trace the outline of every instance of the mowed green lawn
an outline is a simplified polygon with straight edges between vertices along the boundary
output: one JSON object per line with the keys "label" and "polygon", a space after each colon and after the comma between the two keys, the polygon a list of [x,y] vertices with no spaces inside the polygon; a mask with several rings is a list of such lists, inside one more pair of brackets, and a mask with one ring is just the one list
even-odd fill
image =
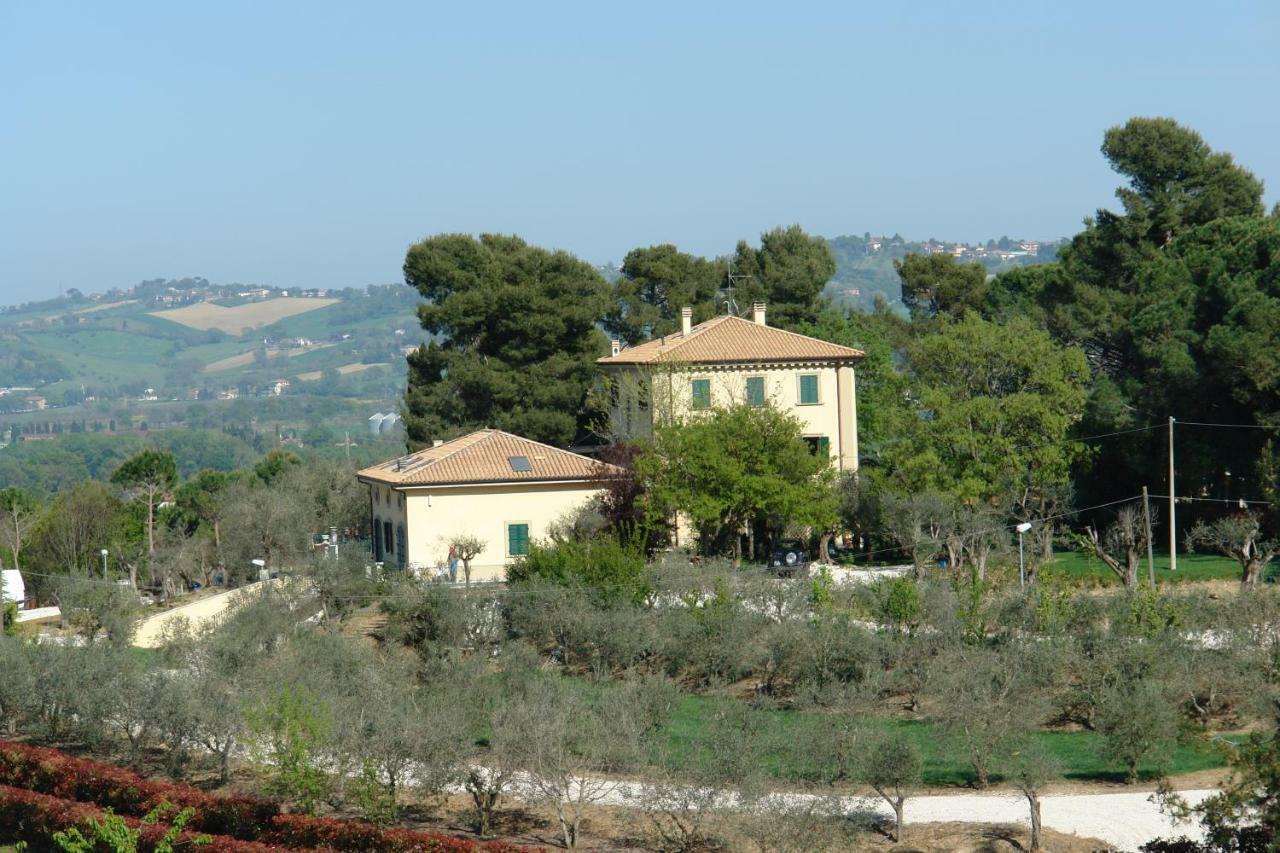
{"label": "mowed green lawn", "polygon": [[[1157,584],[1218,580],[1238,581],[1240,577],[1239,564],[1229,558],[1215,554],[1179,553],[1177,571],[1169,571],[1169,554],[1156,552],[1153,560]],[[1091,555],[1070,551],[1055,552],[1054,560],[1041,569],[1041,574],[1064,576],[1072,580],[1092,585],[1119,585],[1120,579],[1102,561]],[[1273,582],[1280,571],[1280,563],[1272,562],[1265,578]],[[1145,580],[1148,574],[1145,555],[1140,563],[1140,577]]]}
{"label": "mowed green lawn", "polygon": [[[818,712],[755,709],[751,712],[764,746],[764,765],[773,778],[790,783],[815,781],[834,776],[834,758],[823,751],[808,755],[795,747],[799,734],[812,726],[819,732],[837,727],[838,715]],[[933,723],[885,718],[862,719],[865,723],[879,730],[898,728],[916,743],[924,760],[924,783],[929,786],[962,786],[972,784],[972,775],[963,745],[949,739]],[[737,700],[703,696],[682,696],[665,730],[674,754],[690,769],[715,764],[714,745],[725,741],[712,735],[720,704]],[[1065,777],[1072,780],[1123,782],[1123,768],[1107,759],[1100,734],[1083,732],[1042,732],[1036,736],[1061,760]],[[1178,747],[1169,772],[1179,774],[1226,766],[1222,752],[1209,744],[1197,743]],[[1155,775],[1155,768],[1148,765],[1139,768],[1144,775]]]}

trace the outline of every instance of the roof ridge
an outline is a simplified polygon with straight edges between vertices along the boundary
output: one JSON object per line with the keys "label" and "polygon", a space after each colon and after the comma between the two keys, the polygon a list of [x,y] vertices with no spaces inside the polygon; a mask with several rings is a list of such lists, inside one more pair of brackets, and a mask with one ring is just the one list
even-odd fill
{"label": "roof ridge", "polygon": [[[722,321],[728,319],[730,315],[718,315],[691,327],[690,331],[687,335],[682,331],[679,335],[679,340],[669,345],[663,354],[668,354],[693,340],[695,332],[717,325]],[[660,343],[660,346],[664,344],[667,337],[675,337],[675,334],[652,337],[638,346],[653,343]]]}
{"label": "roof ridge", "polygon": [[499,429],[494,429],[492,433],[508,436],[521,442],[531,444],[554,451],[558,453],[567,454],[577,457],[584,455],[562,448],[560,448],[503,430]]}
{"label": "roof ridge", "polygon": [[409,458],[430,453],[432,451],[441,450],[452,444],[456,444],[481,432],[487,433],[487,435],[464,445],[451,448],[440,456],[422,460],[428,464],[436,464],[480,443],[492,435],[493,430],[488,429],[474,431],[450,440],[438,446],[427,447],[401,458]]}
{"label": "roof ridge", "polygon": [[865,354],[862,350],[842,344],[824,340],[823,339],[774,326],[770,326],[766,324],[758,324],[751,320],[733,315],[732,318],[751,325],[759,325],[767,329],[809,341],[814,341],[832,346],[848,349]]}

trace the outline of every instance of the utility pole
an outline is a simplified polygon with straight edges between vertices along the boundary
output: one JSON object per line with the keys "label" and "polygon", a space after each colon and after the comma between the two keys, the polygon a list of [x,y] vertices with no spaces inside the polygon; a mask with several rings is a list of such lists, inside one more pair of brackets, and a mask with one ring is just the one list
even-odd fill
{"label": "utility pole", "polygon": [[1176,520],[1176,498],[1174,452],[1174,434],[1175,418],[1170,416],[1168,420],[1168,451],[1169,517],[1170,572],[1177,571]]}
{"label": "utility pole", "polygon": [[1148,488],[1144,484],[1142,491],[1147,550],[1148,571],[1150,584],[1154,592],[1156,584],[1154,571],[1153,552],[1153,541],[1150,511]]}

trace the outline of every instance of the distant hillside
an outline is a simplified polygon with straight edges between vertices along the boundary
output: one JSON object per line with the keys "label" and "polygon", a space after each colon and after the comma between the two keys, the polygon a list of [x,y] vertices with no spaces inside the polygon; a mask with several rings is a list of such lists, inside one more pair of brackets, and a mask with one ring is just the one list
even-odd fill
{"label": "distant hillside", "polygon": [[15,440],[49,439],[81,432],[115,434],[193,426],[253,436],[266,432],[273,441],[308,435],[308,442],[329,443],[367,432],[367,419],[373,412],[397,411],[405,382],[405,353],[426,338],[416,318],[417,293],[403,284],[329,291],[212,284],[203,279],[146,282],[135,287],[88,297],[74,290],[57,299],[0,309],[0,446]]}
{"label": "distant hillside", "polygon": [[862,236],[848,235],[827,239],[837,264],[836,274],[826,286],[826,293],[841,304],[866,310],[872,310],[878,296],[899,311],[906,313],[900,298],[900,283],[892,262],[912,253],[946,253],[955,255],[960,262],[983,264],[991,276],[1015,267],[1053,261],[1061,241],[1041,241],[1015,240],[1005,237],[979,244],[947,242],[930,239],[923,241],[909,241],[898,235],[887,237],[866,233]]}

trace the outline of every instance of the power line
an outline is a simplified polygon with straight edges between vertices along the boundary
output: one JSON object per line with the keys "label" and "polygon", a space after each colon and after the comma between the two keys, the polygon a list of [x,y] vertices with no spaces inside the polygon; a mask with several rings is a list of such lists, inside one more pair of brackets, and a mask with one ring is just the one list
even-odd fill
{"label": "power line", "polygon": [[1117,436],[1142,432],[1163,428],[1164,424],[1153,424],[1146,426],[1086,436],[1065,439],[1057,441],[1038,444],[1018,445],[1009,449],[1013,450],[1035,449],[1066,444],[1087,442]]}
{"label": "power line", "polygon": [[1217,502],[1231,504],[1265,505],[1268,506],[1273,505],[1271,501],[1255,499],[1235,498],[1215,498],[1192,496],[1177,496],[1175,500],[1182,501],[1211,502]]}
{"label": "power line", "polygon": [[1180,426],[1193,426],[1223,428],[1249,429],[1270,430],[1280,430],[1280,425],[1239,424],[1204,422],[1197,422],[1178,420],[1177,423]]}

